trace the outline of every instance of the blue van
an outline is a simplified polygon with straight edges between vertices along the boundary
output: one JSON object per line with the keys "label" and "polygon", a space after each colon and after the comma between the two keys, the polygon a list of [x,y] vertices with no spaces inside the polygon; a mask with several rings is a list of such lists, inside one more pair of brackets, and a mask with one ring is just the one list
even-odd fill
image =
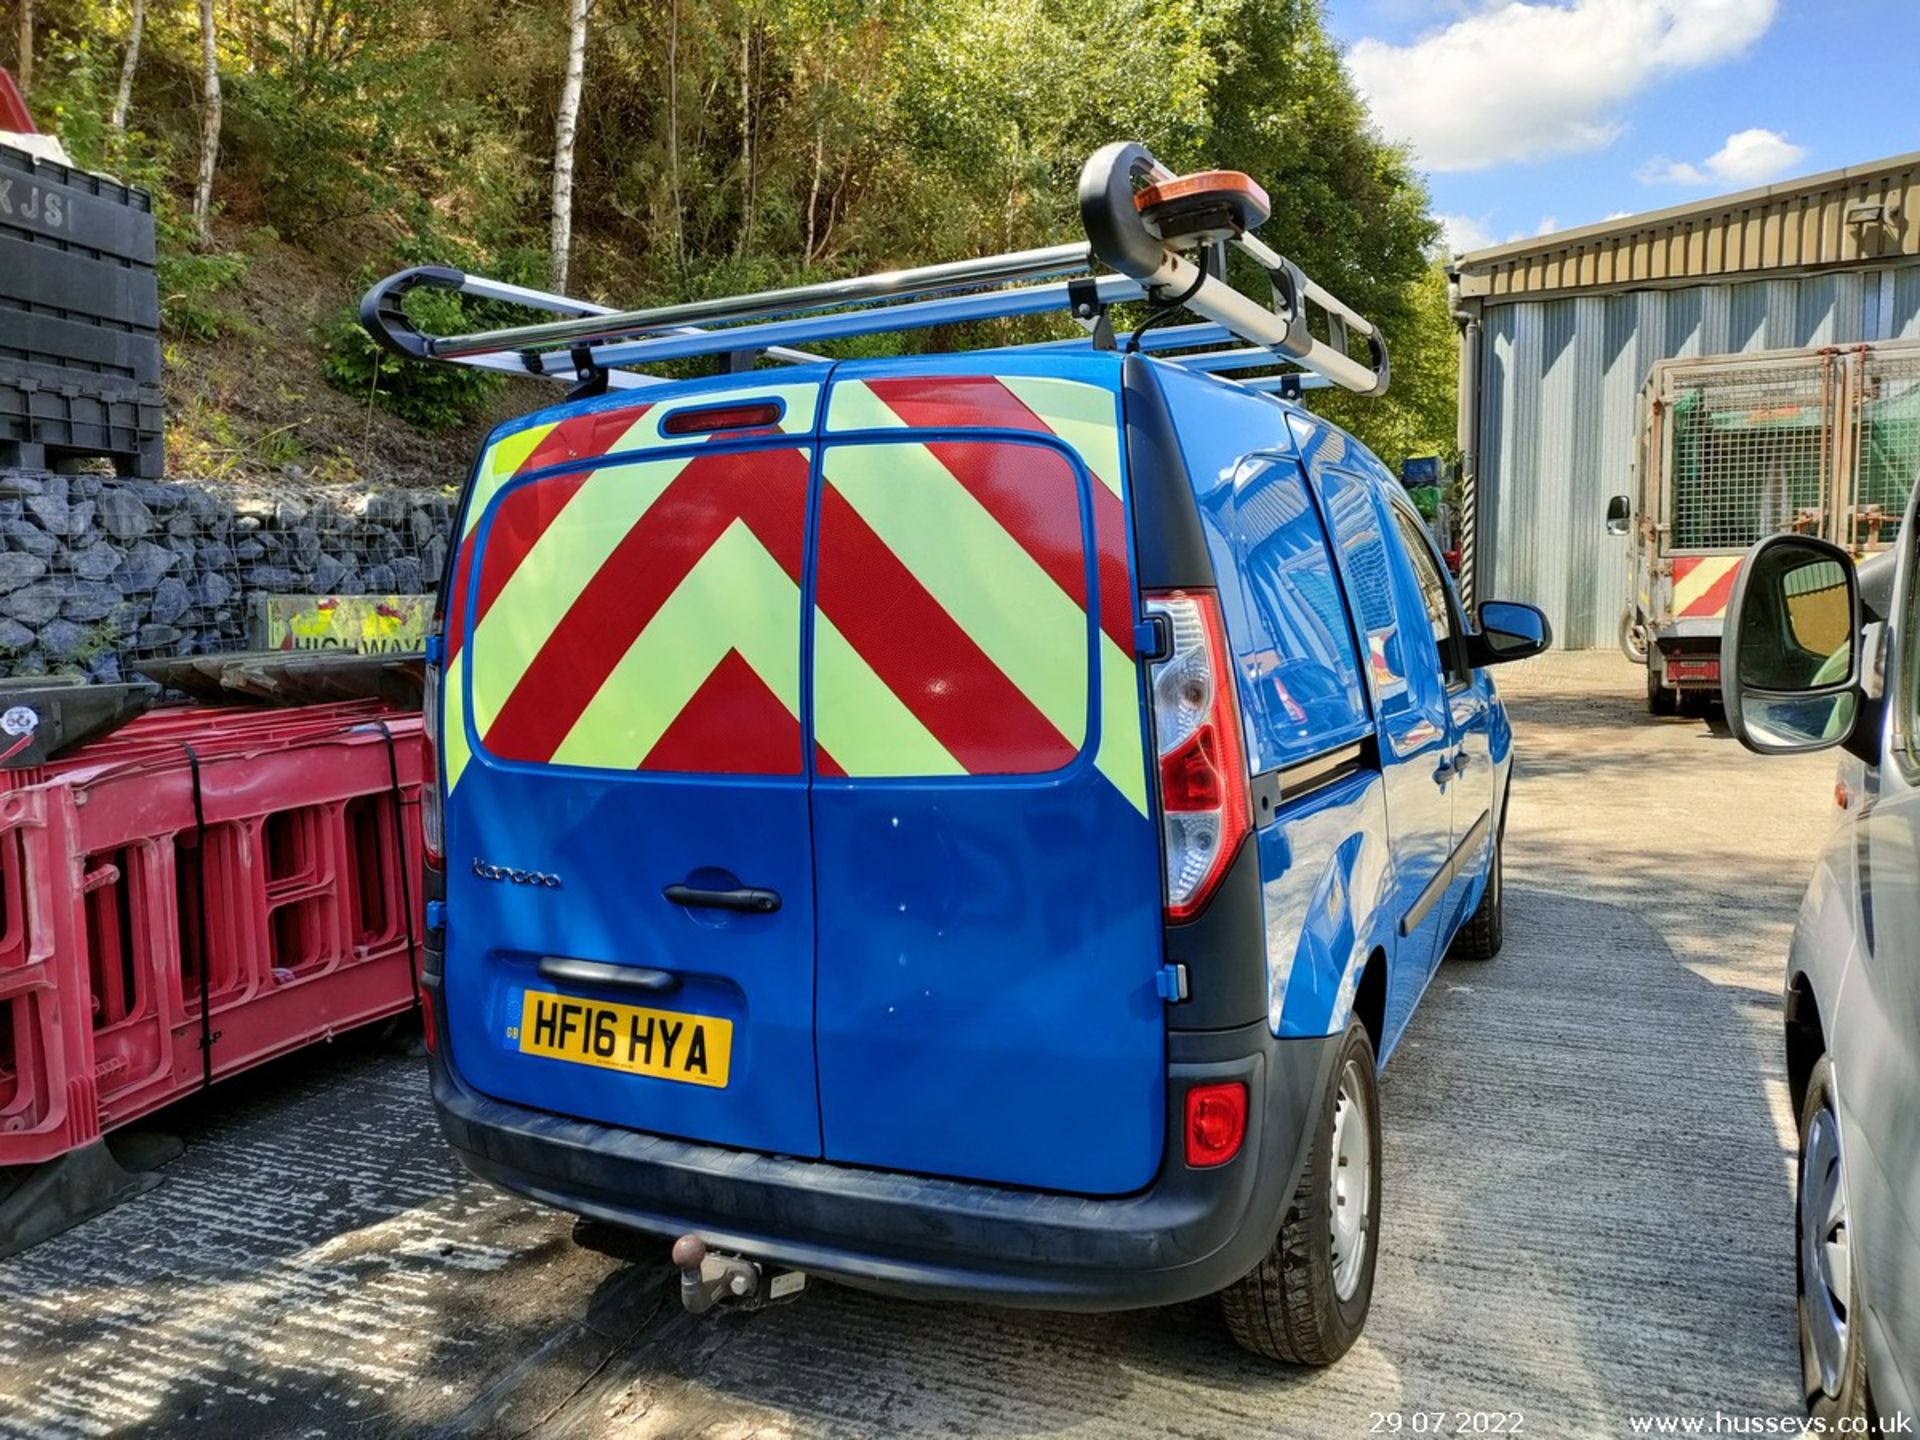
{"label": "blue van", "polygon": [[[403,354],[553,373],[575,386],[566,402],[498,429],[469,478],[428,669],[440,785],[428,802],[427,992],[433,1092],[446,1133],[469,1168],[509,1190],[622,1229],[672,1238],[689,1309],[779,1297],[805,1272],[895,1293],[1080,1310],[1161,1305],[1219,1292],[1235,1336],[1275,1359],[1323,1365],[1349,1348],[1368,1313],[1381,1216],[1378,1075],[1443,955],[1489,958],[1499,949],[1511,731],[1486,669],[1549,643],[1539,611],[1490,601],[1469,622],[1417,511],[1360,444],[1284,396],[1319,378],[1377,393],[1388,362],[1373,328],[1252,237],[1266,200],[1245,176],[1172,177],[1136,145],[1097,154],[1081,184],[1088,243],[725,301],[622,314],[443,270],[404,271],[367,296],[369,328]],[[803,347],[852,335],[1062,308],[1090,338],[902,359],[833,361]],[[405,318],[404,292],[424,283],[565,318],[462,337],[425,337]],[[1228,245],[1266,266],[1273,299],[1254,303],[1221,279]],[[1136,297],[1159,303],[1128,337],[1114,335],[1107,307]],[[646,365],[713,356],[721,375],[661,380]],[[1309,302],[1331,316],[1332,340],[1307,332]]]}

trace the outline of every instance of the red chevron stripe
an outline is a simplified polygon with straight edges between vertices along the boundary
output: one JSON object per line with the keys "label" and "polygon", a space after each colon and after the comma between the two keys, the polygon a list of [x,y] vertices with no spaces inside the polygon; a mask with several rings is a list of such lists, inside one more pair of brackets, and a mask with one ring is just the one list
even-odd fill
{"label": "red chevron stripe", "polygon": [[970,774],[1045,772],[1069,764],[1077,750],[991,660],[874,532],[830,482],[822,490],[816,596],[820,608],[878,676]]}
{"label": "red chevron stripe", "polygon": [[1730,568],[1681,612],[1682,616],[1693,618],[1708,618],[1722,614],[1729,602],[1739,571],[1738,565]]}
{"label": "red chevron stripe", "polygon": [[598,457],[607,454],[624,433],[653,407],[652,402],[637,403],[570,416],[557,423],[515,471],[520,474],[577,459]]}
{"label": "red chevron stripe", "polygon": [[782,449],[699,457],[690,462],[630,530],[583,590],[522,677],[483,740],[489,750],[505,758],[543,762],[549,759],[645,626],[734,519],[742,519],[797,584],[801,573],[810,460],[803,451]]}
{"label": "red chevron stripe", "polygon": [[736,649],[728,651],[640,763],[641,770],[772,775],[798,774],[801,767],[801,724]]}
{"label": "red chevron stripe", "polygon": [[498,503],[489,526],[487,545],[481,558],[474,612],[476,628],[485,617],[501,591],[543,535],[585,483],[590,472],[581,471],[553,477],[514,489]]}
{"label": "red chevron stripe", "polygon": [[[1054,435],[1047,423],[994,377],[977,375],[880,379],[867,382],[872,392],[908,425],[929,428],[994,427]],[[990,447],[936,444],[929,447],[1083,610],[1086,602],[1077,535],[1071,565],[1060,566],[1049,540],[1058,541],[1054,532],[1023,520],[1021,490],[1016,467],[1006,467],[998,485],[983,484],[976,472],[983,468],[977,459],[958,454],[963,449],[986,450]],[[1096,479],[1091,484],[1102,629],[1128,657],[1133,653],[1133,607],[1126,549],[1124,508],[1118,496]]]}

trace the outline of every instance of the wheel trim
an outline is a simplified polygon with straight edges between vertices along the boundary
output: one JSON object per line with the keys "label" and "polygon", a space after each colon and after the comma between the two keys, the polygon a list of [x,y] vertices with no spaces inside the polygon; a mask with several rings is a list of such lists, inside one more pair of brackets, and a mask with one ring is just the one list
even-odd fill
{"label": "wheel trim", "polygon": [[1800,1279],[1808,1378],[1828,1396],[1838,1396],[1842,1386],[1848,1347],[1851,1259],[1837,1120],[1830,1109],[1821,1107],[1808,1126],[1801,1159],[1799,1218]]}
{"label": "wheel trim", "polygon": [[1359,1290],[1370,1240],[1373,1160],[1372,1124],[1366,1101],[1366,1080],[1357,1061],[1350,1059],[1342,1069],[1336,1094],[1332,1133],[1328,1199],[1331,1265],[1334,1290],[1341,1301],[1351,1301]]}

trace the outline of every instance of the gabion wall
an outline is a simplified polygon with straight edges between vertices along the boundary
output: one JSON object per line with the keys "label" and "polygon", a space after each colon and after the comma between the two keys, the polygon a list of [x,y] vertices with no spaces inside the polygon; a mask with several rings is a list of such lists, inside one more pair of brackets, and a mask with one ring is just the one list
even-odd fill
{"label": "gabion wall", "polygon": [[438,584],[455,502],[438,493],[397,491],[339,498],[241,499],[200,484],[4,469],[0,479],[0,675],[80,674],[96,680],[120,680],[137,660],[245,649],[251,598],[257,594],[424,594]]}

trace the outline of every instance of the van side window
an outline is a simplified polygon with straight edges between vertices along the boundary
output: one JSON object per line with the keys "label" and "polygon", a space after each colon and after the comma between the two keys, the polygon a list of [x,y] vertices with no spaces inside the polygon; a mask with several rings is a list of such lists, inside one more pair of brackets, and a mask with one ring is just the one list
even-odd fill
{"label": "van side window", "polygon": [[1453,610],[1446,583],[1434,558],[1425,527],[1405,505],[1393,500],[1389,507],[1411,561],[1425,607],[1433,639],[1439,651],[1441,667],[1451,681],[1461,677]]}

